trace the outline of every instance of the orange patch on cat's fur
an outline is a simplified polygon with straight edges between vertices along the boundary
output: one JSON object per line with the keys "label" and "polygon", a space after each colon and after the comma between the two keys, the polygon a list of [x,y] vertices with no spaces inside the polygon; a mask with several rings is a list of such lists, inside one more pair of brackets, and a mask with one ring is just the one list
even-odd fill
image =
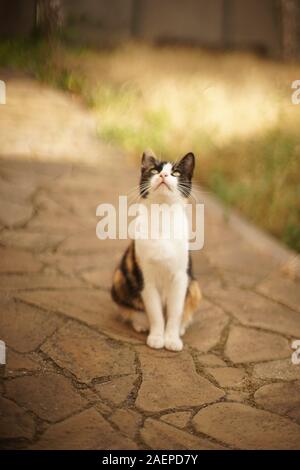
{"label": "orange patch on cat's fur", "polygon": [[193,279],[193,280],[190,281],[187,292],[185,300],[183,316],[183,324],[188,325],[190,324],[193,316],[195,312],[198,308],[202,297],[201,291],[199,285],[197,281]]}

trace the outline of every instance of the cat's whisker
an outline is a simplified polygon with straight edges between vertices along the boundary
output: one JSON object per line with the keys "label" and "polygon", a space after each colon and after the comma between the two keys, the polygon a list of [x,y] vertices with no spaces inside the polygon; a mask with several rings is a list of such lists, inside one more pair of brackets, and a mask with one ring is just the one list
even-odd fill
{"label": "cat's whisker", "polygon": [[127,196],[131,194],[131,193],[138,192],[140,191],[141,185],[138,185],[134,188],[133,188],[124,195],[128,195]]}
{"label": "cat's whisker", "polygon": [[143,183],[133,188],[125,194],[128,197],[132,196],[135,193],[139,194],[142,190],[147,189],[149,189],[149,184],[147,183]]}
{"label": "cat's whisker", "polygon": [[131,197],[128,201],[130,205],[132,204],[140,201],[142,197],[147,191],[145,190],[144,192],[140,194],[136,194],[136,195]]}
{"label": "cat's whisker", "polygon": [[150,187],[146,187],[145,189],[140,191],[140,195],[141,197],[147,193],[149,191]]}
{"label": "cat's whisker", "polygon": [[193,181],[192,188],[196,191],[197,191],[201,193],[210,193],[212,192],[206,189],[202,186],[194,182]]}
{"label": "cat's whisker", "polygon": [[200,198],[201,200],[201,195],[196,193],[190,185],[186,184],[186,185],[181,183],[180,185],[179,183],[178,189],[183,193],[185,197],[191,197],[195,202],[199,202]]}
{"label": "cat's whisker", "polygon": [[201,193],[207,192],[200,187],[198,187],[193,184],[182,182],[180,182],[179,185],[182,186],[186,187],[191,188],[192,191],[202,194]]}
{"label": "cat's whisker", "polygon": [[143,195],[144,195],[148,192],[150,188],[149,184],[146,184],[139,186],[139,190],[138,190],[136,195],[132,195],[129,199],[130,204],[134,203],[132,202],[140,201]]}

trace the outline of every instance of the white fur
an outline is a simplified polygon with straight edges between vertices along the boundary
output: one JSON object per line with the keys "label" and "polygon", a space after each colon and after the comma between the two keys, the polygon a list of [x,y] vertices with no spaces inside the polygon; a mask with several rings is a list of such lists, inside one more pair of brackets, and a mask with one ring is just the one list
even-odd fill
{"label": "white fur", "polygon": [[[167,206],[176,204],[171,221],[171,225],[174,230],[171,234],[166,234],[163,226],[157,226],[156,238],[142,239],[136,238],[135,244],[137,258],[143,273],[144,281],[144,288],[142,292],[142,296],[149,322],[144,321],[142,326],[137,318],[134,327],[139,330],[145,329],[145,324],[149,323],[149,335],[146,343],[153,348],[166,348],[173,351],[181,351],[183,346],[180,334],[183,310],[188,281],[187,271],[188,263],[188,224],[184,206],[184,201],[177,187],[177,178],[171,175],[172,164],[166,163],[160,175],[156,174],[151,177],[149,195],[142,203],[148,210],[149,217],[152,204],[159,204],[163,211],[167,210]],[[144,220],[145,225],[149,224],[149,220]],[[160,184],[163,180],[167,184]]]}

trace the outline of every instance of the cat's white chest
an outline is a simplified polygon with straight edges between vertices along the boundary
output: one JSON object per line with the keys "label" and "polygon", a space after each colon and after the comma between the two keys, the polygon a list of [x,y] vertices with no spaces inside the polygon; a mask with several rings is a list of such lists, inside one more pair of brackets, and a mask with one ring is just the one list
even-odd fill
{"label": "cat's white chest", "polygon": [[146,239],[136,239],[136,252],[144,277],[145,283],[150,283],[156,286],[163,298],[166,296],[173,279],[180,272],[186,273],[188,265],[188,243],[187,220],[184,210],[180,207],[177,214],[172,221],[172,229],[168,234],[167,225],[156,233],[156,238],[149,237]]}
{"label": "cat's white chest", "polygon": [[161,297],[162,303],[164,306],[173,280],[178,274],[179,272],[186,273],[188,265],[188,244],[183,240],[141,240],[136,242],[136,253],[143,273],[145,286],[148,283],[156,287]]}
{"label": "cat's white chest", "polygon": [[140,240],[136,241],[136,245],[137,255],[143,268],[155,270],[172,272],[178,269],[186,269],[188,256],[188,245],[186,240],[166,240],[163,239],[159,240]]}

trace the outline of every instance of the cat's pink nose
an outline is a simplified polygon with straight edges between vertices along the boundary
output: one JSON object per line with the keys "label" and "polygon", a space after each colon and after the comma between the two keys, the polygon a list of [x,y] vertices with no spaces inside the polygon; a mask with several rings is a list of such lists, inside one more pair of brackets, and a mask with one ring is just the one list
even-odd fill
{"label": "cat's pink nose", "polygon": [[169,175],[165,172],[161,172],[160,175],[163,179],[167,177]]}

